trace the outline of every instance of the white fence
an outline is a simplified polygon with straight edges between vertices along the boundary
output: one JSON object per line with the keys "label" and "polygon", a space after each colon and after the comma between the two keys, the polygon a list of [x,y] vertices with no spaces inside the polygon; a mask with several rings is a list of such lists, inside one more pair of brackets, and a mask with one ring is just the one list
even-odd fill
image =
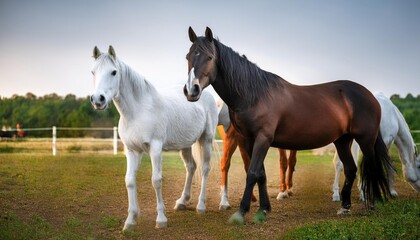
{"label": "white fence", "polygon": [[[80,128],[64,127],[60,127],[52,126],[54,127],[40,128],[25,128],[19,129],[26,133],[30,132],[39,131],[51,131],[52,135],[51,134],[52,144],[52,152],[53,156],[57,156],[57,142],[60,138],[57,137],[57,131],[113,131],[113,136],[112,140],[113,146],[113,153],[115,156],[118,152],[118,131],[117,127],[98,127]],[[13,132],[17,132],[19,130],[17,129],[8,129],[7,131]]]}
{"label": "white fence", "polygon": [[[51,131],[52,135],[52,152],[53,156],[57,156],[57,141],[60,141],[58,137],[57,136],[57,131],[112,131],[113,133],[112,143],[113,147],[113,153],[115,156],[118,152],[118,128],[116,127],[94,127],[78,128],[64,127],[60,127],[52,126],[54,127],[40,128],[27,128],[19,129],[25,131],[23,132],[40,131]],[[416,134],[420,134],[420,130],[412,130],[411,132],[413,135]],[[17,129],[9,129],[6,131],[17,131]],[[105,139],[104,141],[110,141],[109,139]],[[420,145],[420,143],[416,143],[416,145]],[[66,138],[66,141],[69,141],[68,138]],[[94,141],[101,141],[98,139]]]}

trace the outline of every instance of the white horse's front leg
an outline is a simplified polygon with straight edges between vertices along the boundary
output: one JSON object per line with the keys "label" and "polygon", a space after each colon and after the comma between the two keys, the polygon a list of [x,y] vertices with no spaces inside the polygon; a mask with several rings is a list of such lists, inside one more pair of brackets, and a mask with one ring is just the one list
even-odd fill
{"label": "white horse's front leg", "polygon": [[186,148],[188,149],[182,149],[180,153],[182,160],[183,158],[185,169],[186,167],[186,178],[185,182],[184,189],[180,198],[176,201],[174,209],[177,210],[186,210],[187,206],[189,203],[191,199],[191,191],[192,179],[196,169],[196,165],[194,161],[192,156],[192,152],[191,148]]}
{"label": "white horse's front leg", "polygon": [[343,168],[343,165],[341,161],[338,156],[337,152],[336,152],[333,159],[333,164],[335,167],[335,177],[333,185],[333,191],[332,200],[335,201],[340,201],[339,184],[341,172]]}
{"label": "white horse's front leg", "polygon": [[124,226],[123,231],[127,230],[131,230],[135,227],[137,218],[140,213],[140,211],[137,199],[136,176],[137,171],[141,161],[142,153],[138,153],[125,147],[125,151],[127,160],[127,168],[126,173],[125,180],[128,196],[128,216],[125,222]]}
{"label": "white horse's front leg", "polygon": [[200,159],[202,162],[202,176],[201,189],[199,197],[199,200],[197,205],[196,210],[199,213],[205,213],[206,209],[206,186],[208,177],[210,170],[210,163],[212,147],[212,140],[210,139],[211,140],[206,140],[200,141],[201,147],[201,155],[202,159]]}
{"label": "white horse's front leg", "polygon": [[152,184],[154,188],[156,193],[157,203],[157,209],[156,228],[167,228],[167,219],[165,215],[166,210],[164,204],[162,194],[162,144],[156,141],[151,143],[150,148],[150,154],[152,166]]}

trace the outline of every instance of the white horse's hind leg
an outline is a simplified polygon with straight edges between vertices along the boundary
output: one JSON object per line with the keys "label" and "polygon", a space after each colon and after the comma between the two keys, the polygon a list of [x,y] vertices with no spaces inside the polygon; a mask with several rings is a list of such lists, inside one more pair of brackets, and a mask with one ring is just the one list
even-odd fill
{"label": "white horse's hind leg", "polygon": [[162,144],[159,142],[153,142],[150,146],[150,151],[149,153],[151,158],[152,168],[152,184],[154,188],[156,193],[157,203],[157,209],[156,228],[163,228],[167,227],[167,219],[165,215],[165,208],[162,195]]}
{"label": "white horse's hind leg", "polygon": [[333,191],[332,200],[335,201],[340,201],[339,184],[341,172],[343,168],[343,165],[341,161],[338,156],[337,152],[336,152],[333,159],[333,164],[335,167],[335,177],[333,185]]}
{"label": "white horse's hind leg", "polygon": [[201,157],[200,161],[202,161],[202,176],[201,189],[196,210],[199,213],[205,213],[206,209],[206,204],[205,206],[206,198],[206,187],[208,175],[210,171],[210,163],[212,147],[212,139],[205,139],[201,141],[200,140],[201,150]]}
{"label": "white horse's hind leg", "polygon": [[136,176],[137,170],[141,161],[142,155],[136,152],[125,147],[125,151],[127,160],[127,168],[126,173],[125,180],[128,196],[128,216],[125,222],[123,230],[131,230],[135,227],[137,218],[140,213],[140,210],[138,204],[137,197],[136,180]]}
{"label": "white horse's hind leg", "polygon": [[191,195],[191,191],[192,179],[196,169],[196,165],[193,159],[191,147],[180,151],[181,158],[183,159],[185,168],[186,168],[186,178],[185,182],[184,189],[181,196],[176,202],[174,209],[177,210],[186,210],[186,208],[190,201]]}

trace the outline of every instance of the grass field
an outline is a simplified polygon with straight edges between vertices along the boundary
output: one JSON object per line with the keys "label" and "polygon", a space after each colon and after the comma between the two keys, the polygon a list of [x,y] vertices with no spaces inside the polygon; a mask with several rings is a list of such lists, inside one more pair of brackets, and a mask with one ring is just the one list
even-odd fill
{"label": "grass field", "polygon": [[[400,161],[396,161],[399,174],[396,180],[396,188],[400,195],[398,199],[392,199],[384,205],[378,204],[376,212],[367,212],[363,203],[357,200],[358,194],[354,186],[352,213],[345,217],[337,217],[336,212],[341,203],[331,202],[331,188],[334,176],[334,171],[331,161],[333,156],[329,154],[315,156],[309,151],[298,152],[298,161],[294,181],[294,194],[291,198],[277,202],[279,168],[277,150],[271,149],[265,162],[268,180],[268,189],[273,210],[268,216],[268,221],[262,224],[252,224],[252,217],[258,208],[258,203],[253,203],[244,226],[234,226],[227,223],[228,217],[238,209],[244,186],[245,173],[238,154],[234,155],[230,173],[229,190],[232,209],[225,211],[218,211],[220,174],[217,160],[214,161],[207,189],[207,214],[197,215],[194,209],[199,190],[198,178],[193,185],[193,198],[191,206],[185,211],[176,211],[172,209],[176,200],[181,194],[185,176],[185,170],[178,154],[169,152],[164,154],[163,191],[168,220],[168,229],[155,229],[156,207],[155,194],[151,184],[151,165],[148,156],[144,157],[137,176],[138,189],[141,212],[136,230],[126,233],[121,232],[127,212],[127,196],[124,180],[126,163],[124,155],[64,152],[54,157],[46,153],[32,153],[25,151],[0,154],[0,239],[420,239],[420,196],[402,180]],[[13,143],[0,143],[0,149],[4,149],[5,144],[10,148],[16,149]],[[394,148],[392,152],[393,159],[397,159],[397,154]]]}

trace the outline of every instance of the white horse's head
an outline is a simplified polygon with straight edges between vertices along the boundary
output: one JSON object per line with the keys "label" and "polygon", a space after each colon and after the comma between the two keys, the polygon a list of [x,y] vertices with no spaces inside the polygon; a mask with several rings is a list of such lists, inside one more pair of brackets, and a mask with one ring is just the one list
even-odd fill
{"label": "white horse's head", "polygon": [[116,59],[116,55],[114,50],[112,46],[109,46],[108,53],[101,53],[96,45],[93,51],[93,56],[95,59],[92,70],[94,81],[94,85],[95,89],[93,93],[90,98],[91,102],[93,106],[96,110],[102,110],[106,109],[110,101],[114,98],[118,97],[119,93],[119,84],[121,76],[118,71],[119,71]]}

